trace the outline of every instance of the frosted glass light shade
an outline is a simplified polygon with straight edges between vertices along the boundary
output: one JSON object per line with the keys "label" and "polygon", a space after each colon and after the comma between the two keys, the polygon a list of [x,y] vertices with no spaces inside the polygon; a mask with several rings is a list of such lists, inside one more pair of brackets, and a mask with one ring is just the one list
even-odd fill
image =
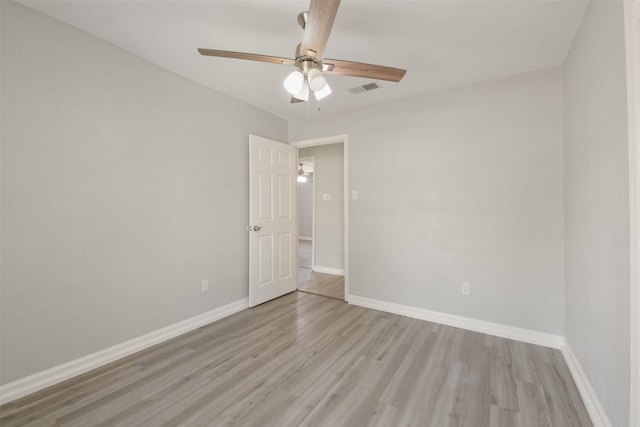
{"label": "frosted glass light shade", "polygon": [[300,71],[296,70],[287,77],[283,83],[283,85],[288,92],[293,95],[298,93],[302,88],[304,84],[304,75]]}
{"label": "frosted glass light shade", "polygon": [[323,74],[320,70],[314,68],[309,71],[307,77],[308,82],[310,87],[314,92],[322,90],[326,84],[326,80]]}
{"label": "frosted glass light shade", "polygon": [[298,174],[297,181],[298,182],[303,183],[307,182],[307,178],[305,176],[299,175]]}
{"label": "frosted glass light shade", "polygon": [[324,88],[318,91],[315,91],[314,93],[316,100],[320,100],[324,98],[332,93],[332,91],[329,85],[325,84]]}
{"label": "frosted glass light shade", "polygon": [[297,93],[293,94],[293,97],[304,101],[308,101],[309,97],[309,89],[308,85],[303,83],[303,84],[301,88]]}

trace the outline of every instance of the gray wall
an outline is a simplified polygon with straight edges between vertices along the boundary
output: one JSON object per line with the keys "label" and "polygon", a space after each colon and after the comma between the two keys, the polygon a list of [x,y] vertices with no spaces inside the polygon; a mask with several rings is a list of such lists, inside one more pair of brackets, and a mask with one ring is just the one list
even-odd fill
{"label": "gray wall", "polygon": [[[342,134],[349,134],[349,188],[359,190],[359,199],[350,203],[349,257],[350,292],[356,295],[557,334],[563,334],[564,313],[563,222],[563,94],[562,69],[557,68],[368,107],[289,123],[289,139],[293,140]],[[471,297],[461,296],[461,282],[471,283]]]}
{"label": "gray wall", "polygon": [[628,425],[629,420],[630,286],[629,268],[630,257],[628,141],[623,3],[591,1],[565,65],[565,176],[566,338],[573,349],[614,426]]}
{"label": "gray wall", "polygon": [[[248,218],[248,133],[286,141],[286,121],[168,72],[78,30],[16,4],[2,0],[2,82],[2,164],[1,353],[0,380],[3,384],[138,336],[248,296],[248,240],[245,228]],[[211,291],[200,292],[201,279],[211,279]]]}
{"label": "gray wall", "polygon": [[[314,175],[315,187],[315,208],[316,212],[315,223],[315,266],[327,267],[337,269],[344,270],[344,164],[343,143],[304,148],[299,150],[299,157],[315,157]],[[331,201],[324,200],[324,194],[331,194]]]}

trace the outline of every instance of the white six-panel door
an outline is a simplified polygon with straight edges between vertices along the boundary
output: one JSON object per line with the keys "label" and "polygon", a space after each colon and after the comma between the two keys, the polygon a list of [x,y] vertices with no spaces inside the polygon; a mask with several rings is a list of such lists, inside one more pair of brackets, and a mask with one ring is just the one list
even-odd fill
{"label": "white six-panel door", "polygon": [[249,259],[249,304],[251,307],[296,290],[297,219],[296,182],[297,176],[296,149],[292,146],[250,134],[249,168],[250,172],[250,199],[249,226],[250,230]]}

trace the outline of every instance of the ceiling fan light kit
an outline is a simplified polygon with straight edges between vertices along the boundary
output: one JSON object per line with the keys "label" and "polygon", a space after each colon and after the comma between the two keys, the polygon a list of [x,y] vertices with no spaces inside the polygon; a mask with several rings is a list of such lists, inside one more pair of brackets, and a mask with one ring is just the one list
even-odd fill
{"label": "ceiling fan light kit", "polygon": [[303,169],[303,163],[299,163],[298,173],[297,178],[297,182],[301,183],[305,183],[308,180]]}
{"label": "ceiling fan light kit", "polygon": [[294,65],[297,69],[287,76],[283,83],[284,88],[292,95],[291,103],[308,101],[310,89],[314,94],[316,100],[321,100],[333,92],[327,83],[325,74],[330,74],[350,76],[399,82],[403,77],[407,70],[383,66],[341,60],[323,59],[323,55],[334,20],[341,0],[311,0],[309,10],[298,15],[298,22],[304,31],[302,42],[297,46],[295,59],[285,58],[256,54],[209,49],[198,49],[201,55],[232,58],[279,64]]}
{"label": "ceiling fan light kit", "polygon": [[301,91],[304,85],[304,76],[299,70],[295,70],[284,80],[283,85],[287,91],[291,94],[296,94]]}
{"label": "ceiling fan light kit", "polygon": [[295,98],[302,101],[308,101],[309,97],[309,89],[308,85],[304,84],[303,84],[301,88],[297,93],[291,95]]}
{"label": "ceiling fan light kit", "polygon": [[326,79],[320,70],[314,68],[307,72],[305,76],[302,71],[297,70],[293,72],[284,80],[283,85],[286,90],[291,94],[293,99],[300,101],[308,101],[310,89],[313,92],[316,100],[320,100],[332,93],[331,87],[327,84]]}
{"label": "ceiling fan light kit", "polygon": [[308,73],[307,78],[310,89],[316,92],[322,90],[325,86],[327,84],[326,79],[321,71],[316,68],[312,68]]}
{"label": "ceiling fan light kit", "polygon": [[314,92],[315,97],[318,101],[324,98],[332,93],[332,91],[329,85],[327,84],[326,84],[323,89]]}

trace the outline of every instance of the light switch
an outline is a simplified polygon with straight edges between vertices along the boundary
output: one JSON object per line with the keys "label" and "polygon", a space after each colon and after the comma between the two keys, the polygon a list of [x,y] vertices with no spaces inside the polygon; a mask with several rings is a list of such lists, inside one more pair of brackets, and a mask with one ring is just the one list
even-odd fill
{"label": "light switch", "polygon": [[323,195],[323,200],[326,201],[331,201],[332,197],[330,193],[326,194]]}
{"label": "light switch", "polygon": [[351,194],[352,200],[357,200],[358,198],[358,191],[356,190],[352,190],[352,196]]}

